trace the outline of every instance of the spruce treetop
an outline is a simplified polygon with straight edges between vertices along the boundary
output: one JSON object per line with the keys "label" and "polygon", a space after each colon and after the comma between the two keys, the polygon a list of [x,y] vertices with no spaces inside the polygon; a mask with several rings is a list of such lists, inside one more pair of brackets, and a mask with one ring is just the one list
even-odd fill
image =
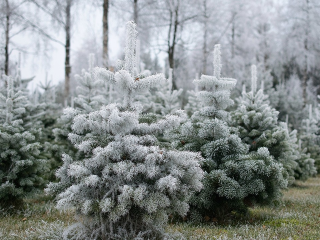
{"label": "spruce treetop", "polygon": [[96,74],[109,83],[114,84],[123,99],[122,107],[126,109],[130,109],[131,107],[135,107],[134,100],[134,96],[140,92],[151,87],[156,85],[159,82],[164,80],[164,74],[157,74],[145,77],[143,73],[138,73],[137,68],[137,59],[135,53],[137,33],[136,28],[136,24],[131,21],[127,23],[126,28],[127,33],[126,40],[125,57],[124,61],[119,64],[119,71],[114,74],[114,73],[108,70],[101,68],[95,68]]}
{"label": "spruce treetop", "polygon": [[237,80],[230,78],[221,78],[221,57],[220,44],[216,44],[214,50],[214,59],[213,63],[214,67],[214,71],[213,76],[202,75],[200,80],[194,80],[194,82],[199,88],[203,90],[198,93],[198,97],[203,104],[204,107],[201,110],[201,115],[203,115],[220,118],[224,118],[226,114],[225,109],[234,103],[232,99],[230,99],[230,90],[235,87]]}

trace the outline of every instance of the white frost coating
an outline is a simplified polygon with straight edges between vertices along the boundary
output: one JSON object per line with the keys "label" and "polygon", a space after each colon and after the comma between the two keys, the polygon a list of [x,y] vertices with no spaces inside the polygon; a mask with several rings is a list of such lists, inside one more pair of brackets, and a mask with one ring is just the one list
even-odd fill
{"label": "white frost coating", "polygon": [[173,192],[179,187],[179,183],[178,179],[174,178],[174,177],[170,175],[159,179],[156,184],[158,189],[162,192],[167,189],[168,191]]}
{"label": "white frost coating", "polygon": [[88,177],[84,179],[86,180],[84,180],[86,185],[90,187],[94,187],[98,185],[99,181],[101,180],[99,176],[95,175],[91,175]]}
{"label": "white frost coating", "polygon": [[90,172],[86,167],[79,165],[81,164],[76,163],[74,164],[69,165],[69,167],[67,171],[68,175],[68,176],[78,178],[89,175],[90,173]]}

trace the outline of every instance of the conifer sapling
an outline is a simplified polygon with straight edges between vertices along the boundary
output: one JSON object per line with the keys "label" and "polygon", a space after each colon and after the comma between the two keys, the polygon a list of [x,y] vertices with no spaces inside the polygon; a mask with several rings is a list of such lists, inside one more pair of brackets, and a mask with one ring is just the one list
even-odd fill
{"label": "conifer sapling", "polygon": [[113,84],[123,98],[123,103],[104,105],[100,110],[87,113],[80,113],[74,116],[72,128],[69,138],[81,153],[83,157],[73,158],[67,155],[63,156],[63,166],[57,171],[58,183],[51,183],[48,187],[47,192],[58,194],[57,208],[62,209],[71,207],[75,208],[82,221],[70,228],[67,234],[71,235],[76,239],[156,239],[163,238],[163,230],[169,216],[174,214],[185,215],[189,208],[187,202],[192,192],[200,190],[202,186],[201,180],[203,175],[199,162],[203,159],[199,154],[183,151],[161,149],[154,134],[161,133],[178,125],[180,121],[179,115],[168,115],[158,122],[150,124],[139,122],[139,116],[142,106],[138,103],[133,102],[134,97],[140,91],[150,87],[163,79],[163,75],[159,74],[137,79],[136,60],[134,53],[136,38],[136,25],[132,22],[128,22],[125,55],[125,59],[120,70],[114,73],[102,68],[95,68],[96,76]]}

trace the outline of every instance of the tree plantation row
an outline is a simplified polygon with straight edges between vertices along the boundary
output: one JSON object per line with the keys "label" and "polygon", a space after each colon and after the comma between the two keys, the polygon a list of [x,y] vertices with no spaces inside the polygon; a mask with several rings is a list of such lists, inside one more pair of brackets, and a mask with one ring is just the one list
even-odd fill
{"label": "tree plantation row", "polygon": [[54,87],[47,81],[41,85],[42,91],[31,95],[25,87],[31,79],[22,79],[19,73],[14,77],[5,75],[0,97],[0,149],[0,208],[23,208],[24,198],[28,195],[43,189],[47,194],[55,197],[56,207],[61,210],[75,209],[76,223],[65,230],[64,239],[170,239],[176,237],[164,232],[169,219],[183,219],[196,223],[224,217],[233,212],[246,215],[249,207],[256,205],[277,205],[281,200],[281,191],[288,188],[297,180],[304,180],[316,175],[319,162],[318,122],[320,117],[317,108],[308,105],[305,119],[301,121],[299,131],[292,129],[292,125],[278,120],[279,112],[271,105],[271,101],[284,101],[285,84],[281,86],[284,90],[274,89],[266,77],[258,84],[257,67],[252,65],[251,87],[249,92],[244,86],[240,95],[233,100],[233,90],[237,83],[236,79],[222,77],[222,62],[220,45],[214,45],[213,74],[202,75],[194,80],[195,90],[187,92],[188,100],[181,111],[183,89],[173,90],[172,69],[167,80],[163,74],[153,74],[148,70],[141,70],[135,22],[127,22],[126,27],[126,41],[124,60],[119,61],[115,72],[95,66],[93,54],[89,56],[89,69],[76,77],[78,82],[77,94],[71,102],[71,106],[63,109],[55,95]]}

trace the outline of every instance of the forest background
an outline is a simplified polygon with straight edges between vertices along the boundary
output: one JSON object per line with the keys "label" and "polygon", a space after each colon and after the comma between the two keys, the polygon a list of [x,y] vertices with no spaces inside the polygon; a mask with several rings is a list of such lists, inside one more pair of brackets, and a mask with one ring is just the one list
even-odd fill
{"label": "forest background", "polygon": [[[2,73],[14,75],[19,63],[23,78],[36,77],[29,85],[33,92],[40,82],[44,82],[46,77],[58,86],[56,91],[65,91],[64,95],[68,93],[69,105],[71,95],[75,95],[77,83],[74,76],[88,67],[88,55],[94,52],[97,66],[116,68],[116,59],[121,59],[124,54],[122,50],[125,43],[124,23],[131,19],[137,23],[140,43],[142,67],[153,72],[168,72],[168,67],[173,68],[173,87],[188,90],[195,88],[191,81],[198,75],[211,73],[212,66],[211,60],[214,45],[219,43],[222,47],[223,63],[223,74],[237,79],[236,96],[240,94],[243,84],[250,85],[250,67],[253,63],[258,66],[258,82],[267,77],[273,89],[282,84],[286,86],[288,99],[293,99],[285,109],[280,109],[280,120],[285,121],[285,117],[289,114],[289,121],[296,128],[300,125],[302,110],[308,103],[316,106],[319,81],[319,25],[319,4],[314,0],[298,0],[286,1],[264,0],[259,1],[241,0],[207,0],[195,1],[165,0],[161,1],[145,0],[108,0],[83,1],[79,0],[57,1],[41,1],[33,0],[23,1],[1,0],[0,23],[1,38],[0,67]],[[270,103],[277,107],[275,102]]]}

